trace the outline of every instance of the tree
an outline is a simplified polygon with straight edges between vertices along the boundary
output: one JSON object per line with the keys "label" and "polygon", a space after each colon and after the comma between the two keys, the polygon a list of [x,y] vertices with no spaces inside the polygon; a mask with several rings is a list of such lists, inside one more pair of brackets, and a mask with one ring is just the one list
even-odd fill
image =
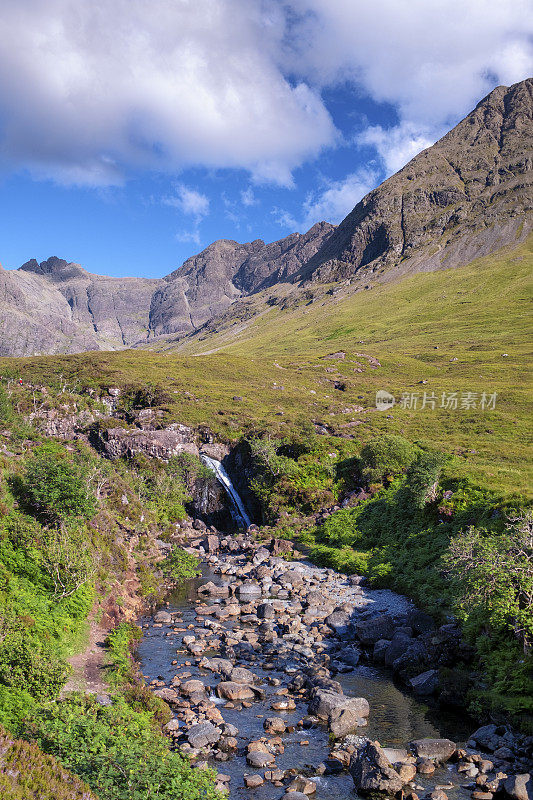
{"label": "tree", "polygon": [[70,529],[65,523],[61,523],[56,527],[47,529],[41,547],[42,566],[51,579],[54,585],[54,596],[59,599],[71,596],[92,578],[96,570],[91,551],[80,530]]}
{"label": "tree", "polygon": [[398,476],[412,463],[419,451],[418,447],[401,436],[393,434],[386,434],[372,440],[361,449],[361,456],[362,476],[367,483],[373,483]]}
{"label": "tree", "polygon": [[50,519],[56,521],[71,517],[79,517],[90,519],[96,513],[96,499],[90,488],[88,481],[88,465],[73,459],[65,447],[55,442],[48,442],[36,448],[27,461],[25,487],[31,504]]}
{"label": "tree", "polygon": [[492,533],[472,527],[452,540],[444,560],[444,566],[448,575],[456,580],[460,588],[459,609],[464,617],[480,612],[494,629],[509,628],[520,642],[525,653],[529,653],[533,645],[533,513],[530,511],[509,519],[504,533]]}

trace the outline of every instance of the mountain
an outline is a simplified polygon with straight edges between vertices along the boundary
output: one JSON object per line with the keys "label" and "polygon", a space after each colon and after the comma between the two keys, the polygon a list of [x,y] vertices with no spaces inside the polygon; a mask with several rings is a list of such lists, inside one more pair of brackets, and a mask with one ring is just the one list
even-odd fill
{"label": "mountain", "polygon": [[510,87],[498,87],[480,102],[474,110],[451,131],[364,198],[337,227],[321,221],[304,234],[296,233],[267,245],[260,239],[243,245],[231,240],[218,240],[163,279],[113,278],[91,274],[78,265],[53,257],[39,264],[34,258],[13,272],[0,269],[0,356],[124,349],[136,345],[187,335],[231,309],[237,300],[277,287],[301,293],[309,283],[321,284],[347,280],[357,285],[394,280],[406,274],[460,266],[507,245],[524,241],[531,229],[532,194],[533,84],[532,78]]}

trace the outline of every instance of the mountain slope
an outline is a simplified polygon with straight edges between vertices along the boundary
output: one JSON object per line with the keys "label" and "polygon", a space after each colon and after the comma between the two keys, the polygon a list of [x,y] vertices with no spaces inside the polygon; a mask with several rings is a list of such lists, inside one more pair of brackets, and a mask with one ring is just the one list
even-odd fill
{"label": "mountain slope", "polygon": [[509,87],[498,87],[479,103],[470,114],[438,142],[418,155],[401,170],[363,198],[301,272],[301,277],[325,280],[337,280],[350,277],[364,268],[373,271],[392,270],[394,274],[461,265],[526,235],[531,228],[533,143],[533,78]]}
{"label": "mountain slope", "polygon": [[524,241],[531,229],[533,202],[531,189],[533,125],[533,79],[509,87],[498,87],[449,133],[363,199],[337,228],[322,221],[303,234],[296,233],[267,245],[260,239],[243,245],[231,240],[218,240],[163,279],[111,278],[90,274],[79,265],[53,257],[39,264],[33,259],[14,272],[0,269],[0,356],[121,349],[137,345],[166,346],[169,336],[173,341],[189,335],[223,314],[240,319],[242,299],[270,290],[276,296],[306,294],[321,284],[348,280],[356,286],[396,280],[407,274],[459,266],[504,247]]}

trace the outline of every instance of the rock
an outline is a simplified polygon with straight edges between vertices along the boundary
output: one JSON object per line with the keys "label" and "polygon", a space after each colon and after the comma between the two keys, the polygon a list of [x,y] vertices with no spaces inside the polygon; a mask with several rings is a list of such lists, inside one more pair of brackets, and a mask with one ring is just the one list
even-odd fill
{"label": "rock", "polygon": [[349,772],[353,780],[356,792],[363,796],[368,796],[379,794],[390,796],[401,791],[403,784],[402,780],[385,756],[378,742],[366,741],[351,758],[349,766]]}
{"label": "rock", "polygon": [[261,619],[270,620],[275,618],[275,611],[271,603],[261,603],[257,608],[257,616]]}
{"label": "rock", "polygon": [[533,800],[533,778],[531,774],[519,774],[507,778],[503,783],[503,787],[506,794],[515,800]]}
{"label": "rock", "polygon": [[196,679],[192,679],[185,682],[181,684],[180,689],[181,694],[189,697],[197,693],[201,693],[205,694],[205,689],[204,685],[201,681]]}
{"label": "rock", "polygon": [[170,704],[178,702],[179,698],[177,693],[175,690],[168,688],[161,688],[153,692],[154,695],[159,698]]}
{"label": "rock", "polygon": [[289,785],[287,788],[287,793],[294,792],[301,793],[305,796],[313,795],[317,790],[317,786],[315,782],[303,776],[297,776]]}
{"label": "rock", "polygon": [[205,594],[209,596],[216,597],[228,597],[230,592],[228,585],[217,586],[211,581],[208,582],[198,587],[197,592],[199,594]]}
{"label": "rock", "polygon": [[275,759],[271,753],[262,751],[252,751],[247,753],[246,758],[247,763],[251,766],[261,768],[269,765],[273,763]]}
{"label": "rock", "polygon": [[385,614],[381,614],[366,620],[362,620],[355,625],[355,632],[360,641],[366,646],[375,644],[378,640],[385,639],[392,639],[395,628],[395,624],[391,615]]}
{"label": "rock", "polygon": [[242,667],[234,667],[230,674],[230,682],[241,684],[253,684],[255,677],[254,673],[247,669]]}
{"label": "rock", "polygon": [[289,791],[283,795],[282,800],[308,800],[307,795],[302,792],[296,791]]}
{"label": "rock", "polygon": [[249,602],[250,600],[260,598],[262,594],[261,584],[257,583],[250,580],[246,580],[242,585],[238,586],[236,591],[239,599]]}
{"label": "rock", "polygon": [[341,611],[334,611],[333,613],[326,617],[325,622],[337,635],[342,635],[347,632],[350,619],[350,615]]}
{"label": "rock", "polygon": [[325,689],[315,689],[311,690],[311,699],[308,706],[308,713],[317,716],[321,719],[327,720],[333,712],[349,711],[359,718],[363,718],[368,716],[370,712],[368,701],[364,698],[347,698],[345,695],[332,692]]}
{"label": "rock", "polygon": [[155,614],[154,618],[154,622],[160,624],[168,624],[172,623],[172,617],[170,613],[166,611],[162,610]]}
{"label": "rock", "polygon": [[280,717],[270,717],[264,720],[263,727],[266,732],[270,734],[275,734],[284,733],[286,729],[286,725],[284,720]]}
{"label": "rock", "polygon": [[220,682],[216,688],[216,692],[219,697],[232,701],[253,700],[255,697],[254,689],[250,685],[238,683],[231,681],[223,681],[225,682]]}
{"label": "rock", "polygon": [[180,721],[178,719],[174,718],[169,721],[164,727],[165,731],[172,734],[178,732],[181,726],[181,725]]}
{"label": "rock", "polygon": [[410,748],[416,757],[430,759],[442,763],[448,761],[454,754],[456,750],[456,744],[452,741],[448,739],[432,739],[428,738],[426,739],[414,740],[409,743]]}
{"label": "rock", "polygon": [[414,693],[419,696],[429,696],[435,694],[439,686],[439,674],[438,670],[434,669],[422,673],[416,676],[409,681],[411,687]]}
{"label": "rock", "polygon": [[189,743],[192,747],[200,749],[209,745],[218,742],[221,737],[221,731],[212,724],[208,722],[204,722],[192,726],[187,733],[187,738]]}
{"label": "rock", "polygon": [[247,788],[257,788],[264,784],[264,779],[260,775],[257,774],[253,775],[244,775],[244,783]]}

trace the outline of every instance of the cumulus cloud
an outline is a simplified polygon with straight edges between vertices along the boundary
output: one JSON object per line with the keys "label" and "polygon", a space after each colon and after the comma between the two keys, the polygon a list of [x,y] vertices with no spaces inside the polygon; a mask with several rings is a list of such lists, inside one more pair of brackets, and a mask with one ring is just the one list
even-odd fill
{"label": "cumulus cloud", "polygon": [[426,141],[434,140],[498,82],[508,84],[525,78],[532,65],[530,0],[451,0],[373,0],[207,0],[4,0],[0,20],[0,164],[7,168],[28,168],[35,176],[69,183],[101,186],[121,183],[131,171],[152,170],[175,173],[190,166],[246,169],[255,181],[293,186],[293,170],[340,139],[321,94],[325,86],[347,85],[379,102],[393,103],[398,113],[398,129],[392,132],[396,145],[386,145],[384,132],[376,128],[367,134],[390,170]]}
{"label": "cumulus cloud", "polygon": [[355,138],[356,144],[373,146],[377,151],[382,162],[387,176],[393,174],[412,159],[417,154],[434,143],[435,138],[429,135],[428,127],[414,124],[408,121],[404,121],[391,129],[387,129],[380,125],[370,126]]}
{"label": "cumulus cloud", "polygon": [[377,183],[377,176],[374,171],[366,169],[349,175],[343,180],[336,182],[328,181],[320,192],[308,195],[303,205],[301,218],[297,219],[290,213],[282,209],[275,209],[274,214],[277,223],[285,228],[306,231],[317,222],[325,220],[337,225],[353,208]]}
{"label": "cumulus cloud", "polygon": [[508,85],[523,79],[533,72],[533,17],[529,0],[466,0],[458,6],[456,0],[408,0],[375,0],[371,4],[349,0],[292,0],[292,7],[299,14],[293,23],[292,50],[286,56],[302,78],[317,86],[334,85],[344,81],[352,82],[376,101],[390,103],[396,107],[399,119],[398,126],[386,131],[376,127],[367,133],[366,142],[376,147],[388,173],[402,166],[419,150],[431,144],[471,109],[473,105],[499,83]]}
{"label": "cumulus cloud", "polygon": [[96,185],[119,183],[128,169],[175,170],[192,165],[246,168],[256,180],[291,185],[293,169],[335,140],[335,127],[318,93],[303,81],[287,79],[280,68],[278,56],[285,31],[284,11],[275,3],[264,7],[261,0],[94,0],[86,3],[76,0],[4,0],[0,22],[0,157],[5,165],[27,167],[39,177],[50,176],[60,181]]}

